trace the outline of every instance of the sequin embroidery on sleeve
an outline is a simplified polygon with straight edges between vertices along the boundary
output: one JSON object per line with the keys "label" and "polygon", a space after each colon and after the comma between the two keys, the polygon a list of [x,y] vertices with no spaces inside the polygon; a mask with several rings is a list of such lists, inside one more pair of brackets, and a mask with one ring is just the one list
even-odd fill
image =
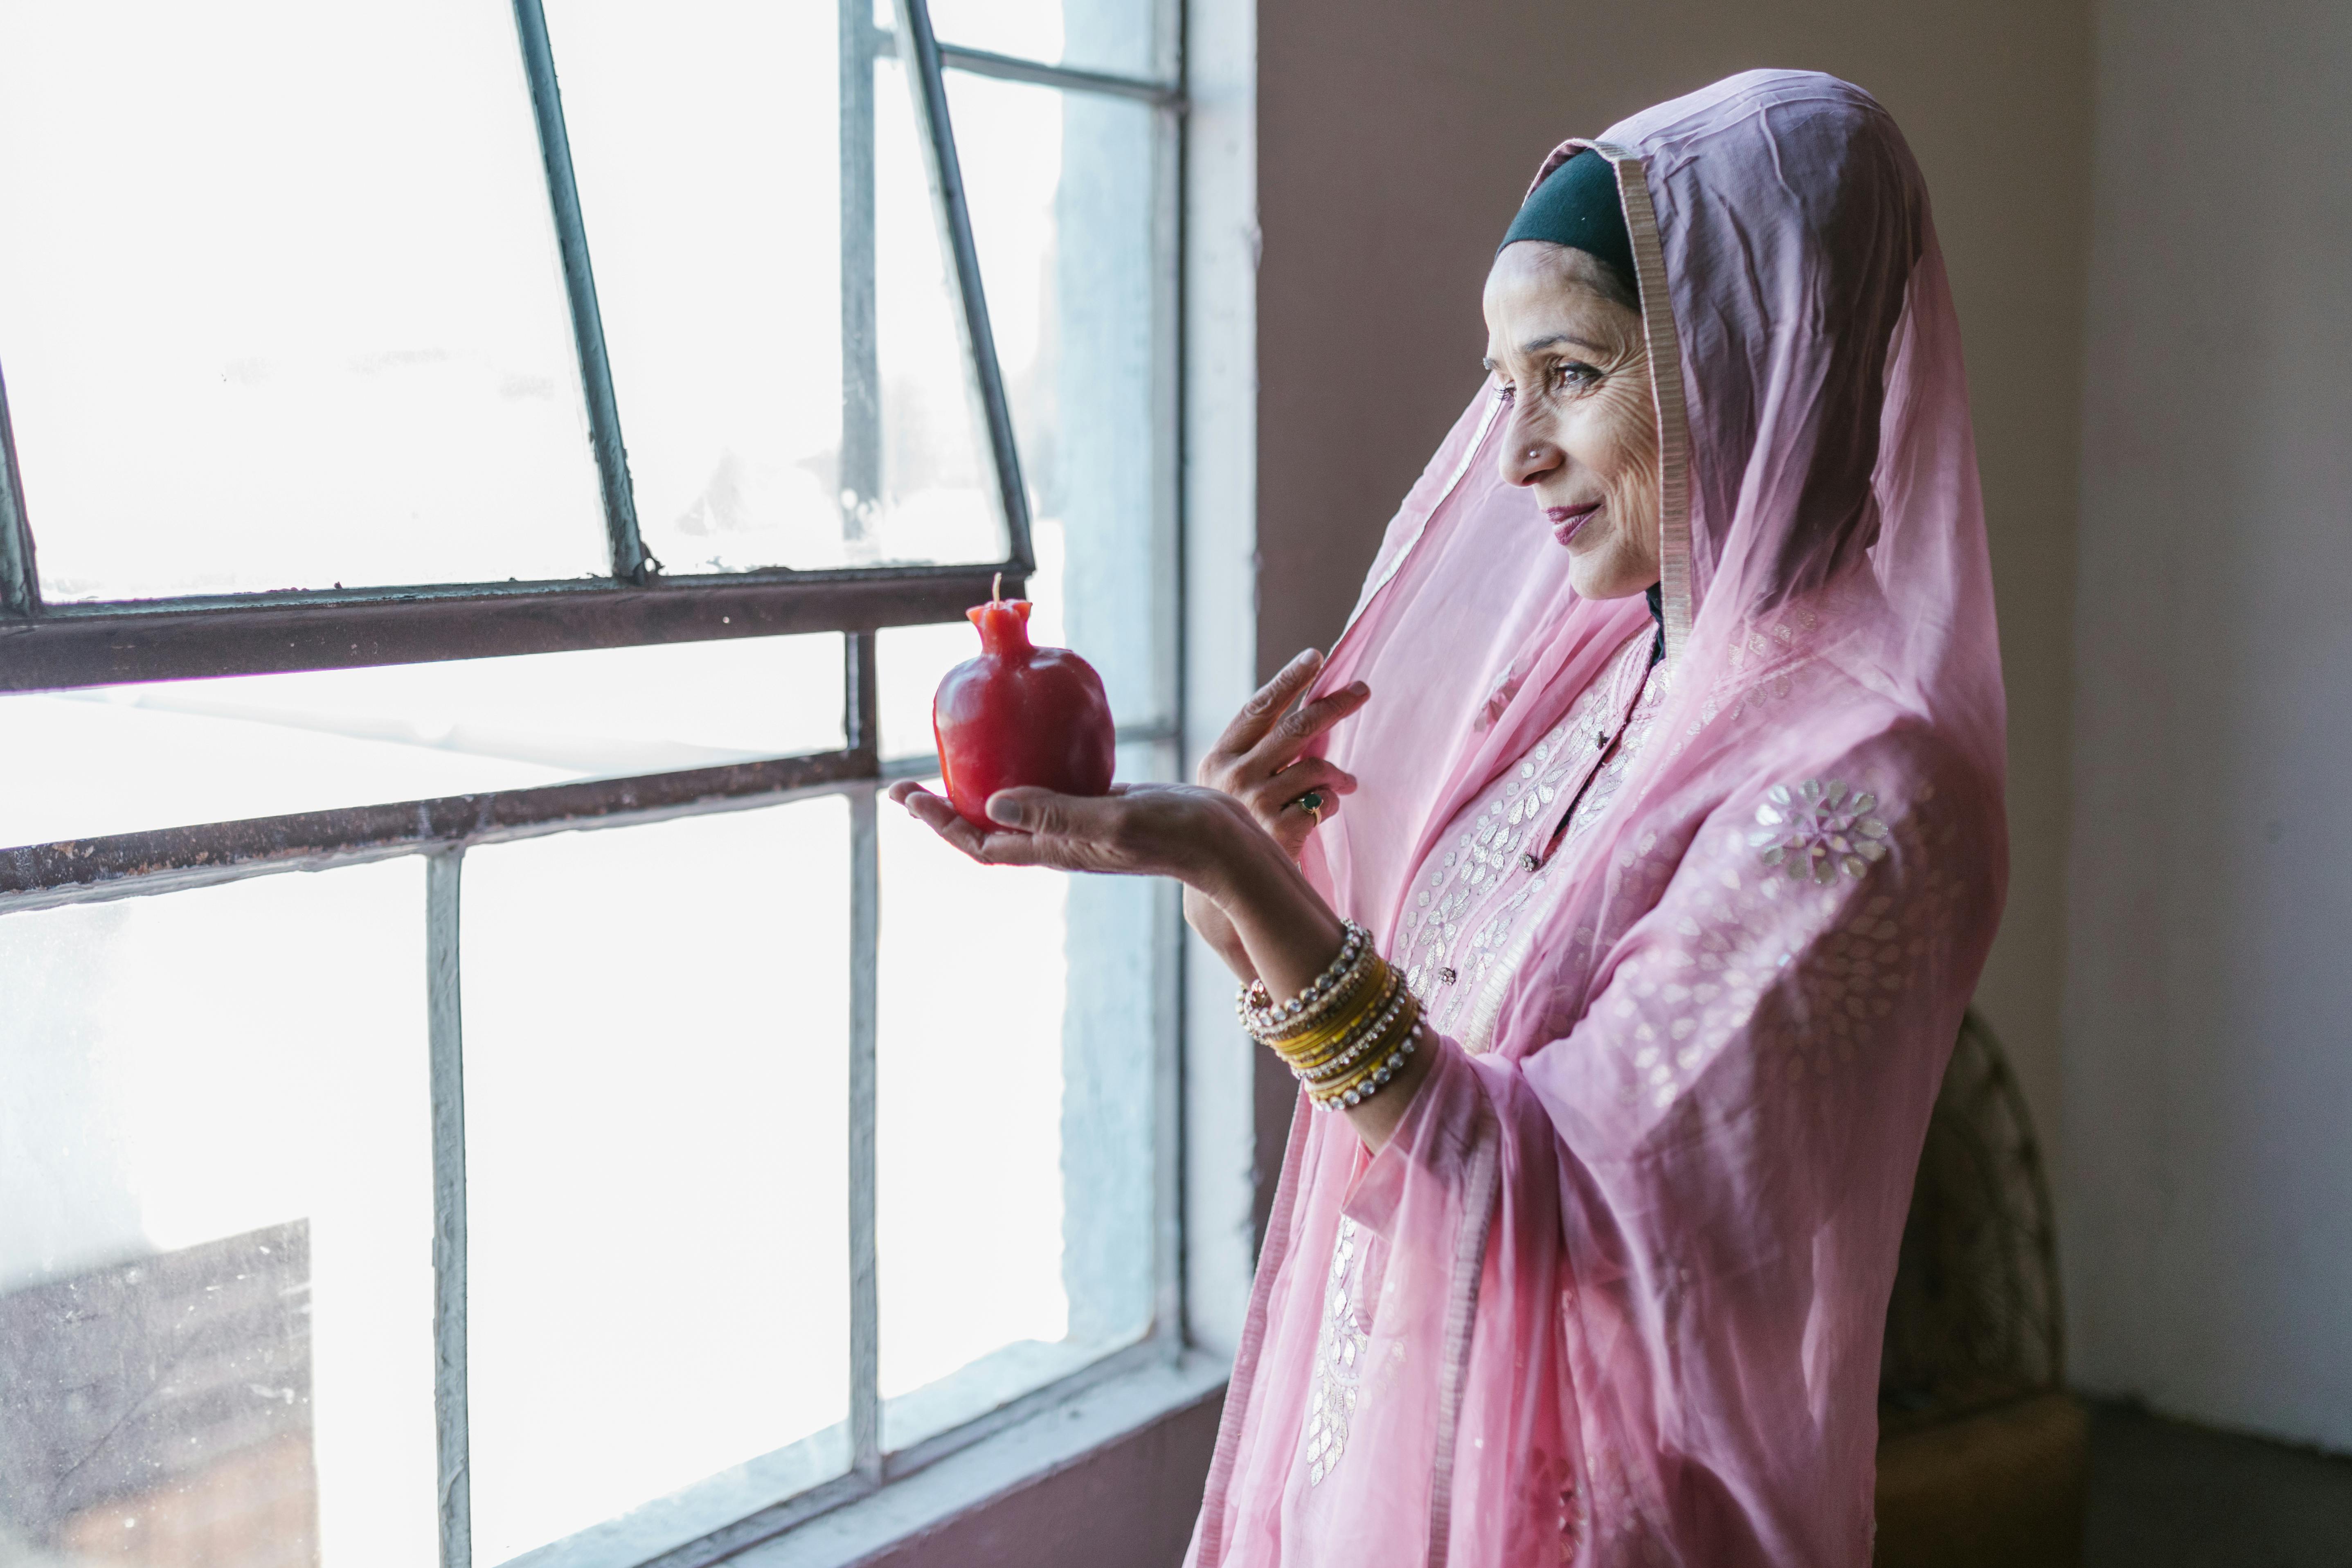
{"label": "sequin embroidery on sleeve", "polygon": [[[1937,921],[1964,883],[1935,864],[1924,813],[1936,792],[1922,787],[1891,826],[1875,792],[1851,793],[1840,780],[1809,780],[1768,790],[1754,816],[1760,826],[1704,834],[1661,942],[1627,961],[1601,1015],[1610,1047],[1623,1054],[1622,1098],[1670,1107],[1737,1031],[1751,1029],[1759,1077],[1792,1085],[1829,1076],[1853,1058],[1874,1021],[1888,1017],[1917,974]],[[1891,887],[1871,874],[1899,846],[1911,873]]]}
{"label": "sequin embroidery on sleeve", "polygon": [[1790,879],[1829,883],[1840,872],[1856,879],[1888,851],[1889,826],[1876,813],[1877,796],[1867,791],[1850,794],[1843,781],[1809,779],[1795,785],[1773,785],[1754,813],[1759,826],[1748,833],[1748,843],[1759,848],[1764,865],[1782,869]]}

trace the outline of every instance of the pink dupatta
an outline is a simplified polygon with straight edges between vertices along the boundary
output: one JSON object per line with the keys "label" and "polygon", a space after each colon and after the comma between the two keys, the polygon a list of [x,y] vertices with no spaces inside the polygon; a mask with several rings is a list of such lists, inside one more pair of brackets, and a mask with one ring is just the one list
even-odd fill
{"label": "pink dupatta", "polygon": [[[1939,1075],[1996,926],[2006,881],[2004,716],[1990,578],[1957,325],[1920,177],[1896,127],[1866,93],[1816,73],[1748,72],[1555,151],[1537,177],[1583,145],[1613,161],[1634,247],[1661,429],[1668,693],[1655,736],[1602,819],[1562,848],[1534,917],[1480,997],[1475,1052],[1449,1040],[1391,1144],[1371,1159],[1343,1120],[1298,1110],[1190,1563],[1206,1568],[1562,1563],[1861,1568],[1870,1558],[1879,1343],[1910,1184]],[[1560,718],[1645,617],[1640,601],[1581,602],[1530,498],[1495,472],[1498,405],[1490,389],[1468,408],[1400,511],[1320,686],[1367,679],[1374,700],[1328,742],[1363,787],[1309,846],[1309,875],[1387,946],[1411,886],[1449,821]],[[1310,1411],[1322,1435],[1316,1467],[1303,1458]]]}

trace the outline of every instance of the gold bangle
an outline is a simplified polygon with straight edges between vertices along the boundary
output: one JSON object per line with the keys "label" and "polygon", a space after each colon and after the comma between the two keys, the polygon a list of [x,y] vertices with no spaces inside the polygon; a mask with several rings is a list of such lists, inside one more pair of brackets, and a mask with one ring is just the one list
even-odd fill
{"label": "gold bangle", "polygon": [[1370,1055],[1360,1068],[1340,1083],[1309,1091],[1309,1098],[1320,1110],[1348,1109],[1361,1105],[1401,1074],[1408,1059],[1415,1053],[1420,1022],[1418,1004],[1414,999],[1399,1028],[1386,1033],[1382,1043],[1390,1047],[1384,1053]]}
{"label": "gold bangle", "polygon": [[1371,1019],[1340,1049],[1308,1066],[1294,1068],[1295,1074],[1313,1090],[1345,1082],[1367,1058],[1376,1058],[1386,1049],[1401,1016],[1418,1003],[1408,987],[1400,984],[1391,988],[1389,999],[1381,1013]]}
{"label": "gold bangle", "polygon": [[1384,1005],[1392,970],[1375,956],[1368,966],[1366,973],[1328,1014],[1298,1032],[1265,1042],[1292,1066],[1323,1060],[1345,1037]]}
{"label": "gold bangle", "polygon": [[1367,948],[1328,991],[1307,1002],[1293,1016],[1275,1016],[1270,1010],[1258,1010],[1244,1015],[1244,1024],[1255,1039],[1277,1049],[1307,1036],[1313,1025],[1356,993],[1369,977],[1376,975],[1380,970],[1378,956]]}
{"label": "gold bangle", "polygon": [[1354,1037],[1389,1006],[1402,981],[1402,974],[1375,955],[1371,961],[1376,970],[1355,991],[1347,1004],[1301,1035],[1269,1044],[1294,1071],[1309,1071],[1327,1064],[1345,1049]]}

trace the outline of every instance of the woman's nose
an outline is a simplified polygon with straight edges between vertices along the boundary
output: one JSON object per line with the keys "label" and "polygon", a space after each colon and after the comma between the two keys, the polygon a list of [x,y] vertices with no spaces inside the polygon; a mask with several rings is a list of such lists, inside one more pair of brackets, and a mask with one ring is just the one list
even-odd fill
{"label": "woman's nose", "polygon": [[1499,458],[1502,477],[1508,482],[1522,487],[1533,485],[1561,465],[1565,458],[1559,447],[1521,420],[1514,419],[1506,431],[1506,443]]}

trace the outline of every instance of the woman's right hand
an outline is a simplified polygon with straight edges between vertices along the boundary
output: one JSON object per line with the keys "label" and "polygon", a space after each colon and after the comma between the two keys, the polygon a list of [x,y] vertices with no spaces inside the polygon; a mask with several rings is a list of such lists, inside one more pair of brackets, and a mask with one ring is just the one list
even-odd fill
{"label": "woman's right hand", "polygon": [[[1338,808],[1339,798],[1356,790],[1357,779],[1322,757],[1301,757],[1305,747],[1339,720],[1358,710],[1369,698],[1369,688],[1360,680],[1286,713],[1322,668],[1322,655],[1312,648],[1301,652],[1248,700],[1197,768],[1197,783],[1236,798],[1292,860],[1297,860],[1319,818],[1295,803],[1311,791],[1320,795],[1319,816],[1327,817]],[[1184,900],[1187,921],[1244,980],[1255,974],[1229,922],[1214,905],[1188,889]]]}
{"label": "woman's right hand", "polygon": [[1338,797],[1353,793],[1357,780],[1322,757],[1301,757],[1304,748],[1335,723],[1360,709],[1369,698],[1369,688],[1360,680],[1286,713],[1322,668],[1322,654],[1312,648],[1302,651],[1246,702],[1197,768],[1196,783],[1236,797],[1295,861],[1318,823],[1318,816],[1294,804],[1311,791],[1321,795],[1320,815],[1327,817],[1338,809]]}

